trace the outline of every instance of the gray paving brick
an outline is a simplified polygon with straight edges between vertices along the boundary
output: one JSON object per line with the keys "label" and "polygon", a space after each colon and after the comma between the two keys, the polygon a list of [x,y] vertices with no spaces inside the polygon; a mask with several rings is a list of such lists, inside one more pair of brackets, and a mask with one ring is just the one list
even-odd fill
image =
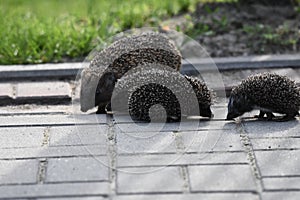
{"label": "gray paving brick", "polygon": [[174,154],[142,155],[144,154],[138,155],[126,155],[118,156],[117,163],[118,167],[127,167],[148,166],[155,166],[178,165],[191,165],[191,164],[195,165],[200,164],[224,164],[243,163],[247,163],[246,153],[241,152],[237,152],[233,153],[214,153],[192,154]]}
{"label": "gray paving brick", "polygon": [[252,175],[250,167],[247,165],[225,165],[223,166],[189,166],[188,168],[189,172],[189,176],[191,184],[191,190],[194,191],[250,191],[248,190],[254,191],[256,190],[255,185],[254,179]]}
{"label": "gray paving brick", "polygon": [[264,188],[267,190],[288,190],[286,189],[293,190],[299,190],[300,192],[300,177],[273,177],[271,178],[264,178],[263,180]]}
{"label": "gray paving brick", "polygon": [[58,125],[71,124],[69,125],[78,124],[95,124],[102,123],[100,124],[106,123],[106,115],[61,115],[57,114],[57,115],[53,114],[55,115],[18,115],[4,116],[0,116],[1,125],[0,126],[17,126],[24,125],[22,126],[29,125],[27,126],[38,125]]}
{"label": "gray paving brick", "polygon": [[295,137],[299,137],[300,124],[298,120],[293,120],[295,121],[290,121],[283,123],[274,122],[262,121],[251,121],[243,122],[246,132],[250,135],[248,136],[252,138],[271,137],[290,137],[294,136]]}
{"label": "gray paving brick", "polygon": [[183,140],[183,144],[187,152],[197,152],[218,151],[243,151],[243,148],[241,143],[239,134],[234,130],[212,130],[210,131],[194,131],[178,133],[179,134],[181,134]]}
{"label": "gray paving brick", "polygon": [[50,138],[50,146],[65,145],[72,145],[91,144],[98,144],[105,145],[106,143],[106,134],[108,129],[107,125],[86,125],[82,126],[78,125],[80,126],[65,126],[51,127],[49,132]]}
{"label": "gray paving brick", "polygon": [[283,150],[280,150],[276,151],[256,151],[255,154],[260,171],[263,176],[276,176],[295,175],[300,175],[300,169],[299,165],[300,155],[300,150],[287,151]]}
{"label": "gray paving brick", "polygon": [[241,193],[201,193],[197,194],[164,194],[148,195],[150,194],[144,195],[119,195],[112,199],[117,200],[151,200],[155,199],[166,200],[213,200],[257,200],[259,199],[258,195]]}
{"label": "gray paving brick", "polygon": [[117,193],[134,193],[157,192],[181,192],[183,189],[184,182],[180,175],[180,171],[178,167],[168,167],[164,168],[136,168],[122,169],[122,171],[118,170],[117,175]]}
{"label": "gray paving brick", "polygon": [[37,200],[64,200],[66,199],[69,200],[67,199],[72,200],[104,200],[108,199],[108,198],[100,196],[88,197],[80,197],[72,196],[74,197],[70,197],[54,198],[39,198],[41,199],[38,198]]}
{"label": "gray paving brick", "polygon": [[290,149],[299,148],[300,150],[300,138],[265,138],[263,139],[251,139],[251,143],[252,143],[254,149]]}
{"label": "gray paving brick", "polygon": [[221,108],[219,105],[219,104],[216,106],[212,106],[211,109],[214,115],[214,118],[213,119],[223,120],[226,119],[227,113],[227,103],[226,106],[223,107],[224,104],[223,103]]}
{"label": "gray paving brick", "polygon": [[43,135],[45,128],[46,127],[24,127],[20,128],[0,128],[0,148],[5,148],[26,147],[34,147],[41,146],[43,142],[44,135]]}
{"label": "gray paving brick", "polygon": [[171,132],[142,132],[124,133],[121,132],[117,133],[117,150],[119,154],[124,153],[133,153],[131,154],[140,153],[159,153],[172,152],[176,152],[176,146],[175,135]]}
{"label": "gray paving brick", "polygon": [[98,182],[100,183],[94,182],[96,183],[74,183],[52,184],[31,185],[27,185],[0,186],[0,198],[24,198],[45,197],[58,197],[63,196],[86,195],[107,195],[109,192],[109,183],[105,182]]}
{"label": "gray paving brick", "polygon": [[12,85],[8,83],[1,83],[0,86],[0,100],[8,100],[12,98],[13,94]]}
{"label": "gray paving brick", "polygon": [[145,123],[135,123],[137,124],[129,123],[122,123],[114,125],[120,130],[118,131],[127,132],[145,132],[172,131],[183,131],[204,130],[215,130],[226,129],[230,130],[234,128],[236,124],[232,122],[218,121],[206,121],[193,120],[189,121],[180,123],[165,123],[167,124],[159,123],[152,123],[152,125],[150,126],[146,126],[149,124]]}
{"label": "gray paving brick", "polygon": [[[0,161],[0,184],[14,184],[35,183],[37,179],[38,167],[38,161],[36,160],[25,160],[27,161],[20,160],[6,161],[8,160],[4,160]],[[1,193],[0,191],[0,195],[1,197]]]}
{"label": "gray paving brick", "polygon": [[21,98],[40,97],[45,97],[43,98],[52,97],[58,97],[58,96],[70,98],[71,93],[71,89],[68,82],[61,82],[55,81],[57,82],[52,82],[46,81],[48,82],[24,82],[17,84],[17,98]]}
{"label": "gray paving brick", "polygon": [[17,115],[36,114],[47,114],[52,113],[50,114],[65,113],[73,113],[73,109],[74,110],[70,105],[44,105],[30,104],[27,104],[23,105],[14,105],[2,107],[0,107],[0,111],[1,115]]}
{"label": "gray paving brick", "polygon": [[266,192],[262,194],[262,199],[265,200],[273,200],[277,199],[292,200],[299,200],[300,192],[300,191],[293,192],[291,191],[283,191],[281,192]]}
{"label": "gray paving brick", "polygon": [[107,155],[107,146],[101,145],[91,145],[89,146],[71,146],[63,147],[65,146],[54,147],[50,147],[28,148],[6,149],[1,149],[0,152],[0,159],[16,159],[37,158],[43,158],[60,157],[81,156]]}
{"label": "gray paving brick", "polygon": [[109,165],[108,161],[106,157],[92,157],[88,158],[67,158],[49,159],[48,163],[47,168],[46,182],[58,182],[79,181],[101,181],[108,180],[108,175]]}

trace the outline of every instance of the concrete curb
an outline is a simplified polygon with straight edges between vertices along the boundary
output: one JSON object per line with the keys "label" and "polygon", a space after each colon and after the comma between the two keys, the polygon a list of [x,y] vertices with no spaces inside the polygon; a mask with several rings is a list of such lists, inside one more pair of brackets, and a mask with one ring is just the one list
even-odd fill
{"label": "concrete curb", "polygon": [[[15,80],[25,80],[32,79],[36,80],[41,79],[49,80],[54,79],[54,80],[65,79],[75,79],[75,78],[83,68],[83,63],[60,63],[56,64],[48,64],[26,65],[4,65],[0,66],[0,81]],[[290,68],[300,68],[300,54],[296,54],[294,55],[269,55],[257,56],[235,57],[217,58],[213,58],[213,60],[217,66],[220,71],[225,71],[243,69],[275,68],[289,67]],[[207,71],[212,70],[211,59],[192,59],[187,61],[183,61],[183,65],[181,71],[182,74],[193,75],[197,74],[200,71]]]}

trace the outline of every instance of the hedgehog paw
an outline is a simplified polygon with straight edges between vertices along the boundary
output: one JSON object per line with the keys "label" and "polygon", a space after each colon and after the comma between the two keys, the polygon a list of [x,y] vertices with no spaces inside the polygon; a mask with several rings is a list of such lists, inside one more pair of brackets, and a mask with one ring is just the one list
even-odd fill
{"label": "hedgehog paw", "polygon": [[96,112],[96,114],[106,114],[106,108],[105,110],[106,106],[101,105],[101,107],[99,104],[98,109]]}
{"label": "hedgehog paw", "polygon": [[295,120],[296,119],[294,115],[290,115],[286,114],[285,116],[275,119],[274,121],[279,122],[284,122],[292,120]]}
{"label": "hedgehog paw", "polygon": [[263,119],[264,119],[264,116],[266,113],[262,111],[260,111],[259,115],[255,115],[254,118]]}
{"label": "hedgehog paw", "polygon": [[272,121],[275,117],[275,115],[271,112],[266,112],[267,118],[268,121]]}
{"label": "hedgehog paw", "polygon": [[[259,115],[255,115],[254,118],[258,118],[259,120],[263,120],[272,121],[275,116],[274,115],[272,112],[268,112],[260,111]],[[266,115],[268,117],[263,117]]]}

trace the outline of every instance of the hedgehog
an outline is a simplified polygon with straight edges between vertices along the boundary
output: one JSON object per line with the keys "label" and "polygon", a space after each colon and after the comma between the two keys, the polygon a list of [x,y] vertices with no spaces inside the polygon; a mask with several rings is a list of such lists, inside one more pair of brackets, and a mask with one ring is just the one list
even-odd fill
{"label": "hedgehog", "polygon": [[[227,120],[232,120],[232,119],[242,115],[246,112],[249,112],[255,109],[259,109],[260,111],[259,115],[254,116],[257,118],[278,121],[287,121],[295,118],[296,115],[299,115],[300,99],[300,90],[296,83],[287,77],[283,76],[273,73],[263,73],[250,76],[246,79],[241,82],[241,84],[233,88],[230,95],[228,106],[228,111]],[[284,114],[284,117],[276,118],[273,113]],[[263,117],[266,115],[266,118]]]}
{"label": "hedgehog", "polygon": [[[124,37],[114,42],[108,47],[100,52],[92,59],[88,68],[84,69],[81,75],[82,79],[81,90],[81,110],[84,112],[98,105],[98,109],[97,113],[105,113],[105,109],[111,98],[115,85],[116,81],[122,77],[127,72],[140,64],[147,63],[158,63],[169,66],[177,71],[179,71],[181,64],[181,55],[172,41],[168,37],[161,33],[151,32],[141,33],[141,34]],[[90,99],[94,96],[94,101]]]}
{"label": "hedgehog", "polygon": [[[125,75],[117,81],[115,95],[113,95],[112,102],[120,100],[118,93],[125,97],[128,101],[128,107],[127,108],[132,119],[138,121],[150,122],[151,120],[158,121],[165,120],[163,116],[162,110],[162,106],[166,112],[167,122],[178,122],[181,120],[181,116],[188,115],[199,115],[200,110],[200,116],[209,118],[214,117],[210,108],[212,104],[212,91],[208,89],[207,85],[199,79],[195,77],[184,76],[177,72],[159,64],[145,64],[140,66],[133,72],[127,75]],[[158,108],[153,110],[152,117],[150,117],[150,108],[152,109],[156,105],[161,105]],[[117,102],[113,105],[119,105],[121,102]],[[122,91],[128,94],[122,93]]]}

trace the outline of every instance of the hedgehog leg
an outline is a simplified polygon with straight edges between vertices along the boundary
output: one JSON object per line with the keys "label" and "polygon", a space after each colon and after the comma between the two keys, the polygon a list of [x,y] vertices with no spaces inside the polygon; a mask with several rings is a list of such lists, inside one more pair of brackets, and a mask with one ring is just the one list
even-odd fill
{"label": "hedgehog leg", "polygon": [[254,118],[263,119],[266,113],[267,112],[265,112],[261,110],[260,111],[259,115],[255,115]]}
{"label": "hedgehog leg", "polygon": [[109,102],[105,107],[106,112],[112,111],[111,106],[111,102]]}
{"label": "hedgehog leg", "polygon": [[106,104],[99,104],[98,107],[98,111],[97,109],[96,114],[106,114],[106,109],[105,111],[106,107]]}
{"label": "hedgehog leg", "polygon": [[270,120],[274,120],[272,119],[276,116],[271,112],[266,112],[267,118],[267,120],[272,121]]}
{"label": "hedgehog leg", "polygon": [[286,114],[286,115],[280,118],[278,118],[274,121],[280,122],[284,122],[292,120],[294,120],[296,115],[294,114]]}

